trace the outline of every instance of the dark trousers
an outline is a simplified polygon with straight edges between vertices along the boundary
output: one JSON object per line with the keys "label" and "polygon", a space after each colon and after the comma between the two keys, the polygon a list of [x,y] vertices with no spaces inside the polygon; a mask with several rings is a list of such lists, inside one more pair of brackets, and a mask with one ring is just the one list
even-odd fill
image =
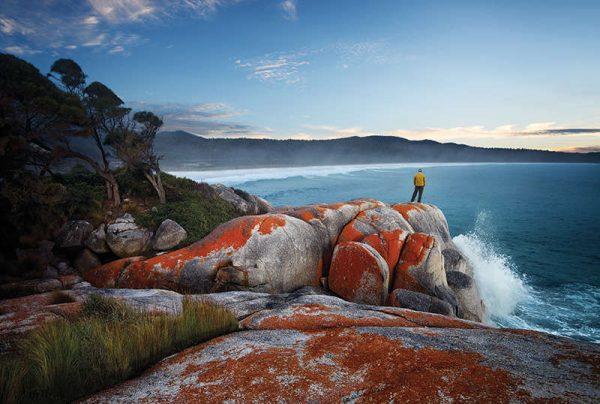
{"label": "dark trousers", "polygon": [[411,202],[414,202],[415,198],[417,195],[418,192],[418,202],[420,203],[421,201],[424,188],[424,186],[415,186],[413,194],[411,200]]}

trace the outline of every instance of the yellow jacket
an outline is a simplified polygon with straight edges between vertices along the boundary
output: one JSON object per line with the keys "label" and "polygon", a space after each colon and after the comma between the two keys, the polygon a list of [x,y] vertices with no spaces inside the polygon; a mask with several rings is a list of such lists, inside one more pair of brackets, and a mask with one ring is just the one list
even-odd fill
{"label": "yellow jacket", "polygon": [[425,186],[426,180],[425,176],[422,172],[418,172],[414,177],[414,185],[417,186]]}

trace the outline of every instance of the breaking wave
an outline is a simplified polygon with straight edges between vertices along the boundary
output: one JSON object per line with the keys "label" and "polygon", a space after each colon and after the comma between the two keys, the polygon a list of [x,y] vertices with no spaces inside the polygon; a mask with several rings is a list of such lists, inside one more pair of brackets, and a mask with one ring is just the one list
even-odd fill
{"label": "breaking wave", "polygon": [[455,166],[485,164],[497,164],[495,163],[395,163],[393,164],[374,164],[352,165],[313,166],[293,167],[257,168],[234,169],[201,171],[173,171],[169,173],[174,175],[191,179],[197,181],[211,183],[220,183],[231,186],[253,181],[276,179],[282,179],[296,177],[320,177],[339,174],[347,174],[355,172],[370,170],[382,170],[414,167]]}
{"label": "breaking wave", "polygon": [[487,213],[479,213],[474,231],[466,235],[458,235],[452,239],[471,263],[474,269],[474,277],[492,320],[496,321],[513,314],[518,304],[527,299],[531,291],[523,279],[513,267],[508,257],[496,251],[492,243],[486,239],[486,233],[484,229],[487,218]]}
{"label": "breaking wave", "polygon": [[459,235],[453,238],[456,245],[471,263],[474,269],[474,277],[490,316],[489,323],[502,327],[529,329],[596,342],[600,342],[600,320],[597,315],[600,310],[600,289],[591,285],[579,284],[567,284],[552,288],[532,287],[520,273],[509,257],[500,253],[494,245],[490,220],[486,212],[478,214],[474,230],[466,235]]}

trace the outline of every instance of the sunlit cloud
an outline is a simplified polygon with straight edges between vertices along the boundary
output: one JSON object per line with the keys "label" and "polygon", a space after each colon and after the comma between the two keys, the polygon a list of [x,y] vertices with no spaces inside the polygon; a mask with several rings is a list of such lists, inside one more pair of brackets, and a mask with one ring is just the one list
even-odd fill
{"label": "sunlit cloud", "polygon": [[247,78],[254,79],[265,82],[284,82],[288,84],[298,83],[302,78],[300,70],[311,63],[303,58],[307,55],[299,51],[299,53],[279,54],[269,54],[262,57],[247,60],[243,61],[238,59],[235,63],[237,67],[248,72]]}

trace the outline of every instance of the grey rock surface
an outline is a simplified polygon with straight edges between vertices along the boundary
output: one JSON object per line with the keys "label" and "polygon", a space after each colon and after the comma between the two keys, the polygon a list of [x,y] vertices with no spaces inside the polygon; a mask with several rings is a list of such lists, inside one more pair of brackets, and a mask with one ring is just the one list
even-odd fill
{"label": "grey rock surface", "polygon": [[169,250],[175,247],[187,238],[187,231],[176,222],[170,219],[165,219],[159,226],[154,235],[153,242],[153,249],[159,251]]}

